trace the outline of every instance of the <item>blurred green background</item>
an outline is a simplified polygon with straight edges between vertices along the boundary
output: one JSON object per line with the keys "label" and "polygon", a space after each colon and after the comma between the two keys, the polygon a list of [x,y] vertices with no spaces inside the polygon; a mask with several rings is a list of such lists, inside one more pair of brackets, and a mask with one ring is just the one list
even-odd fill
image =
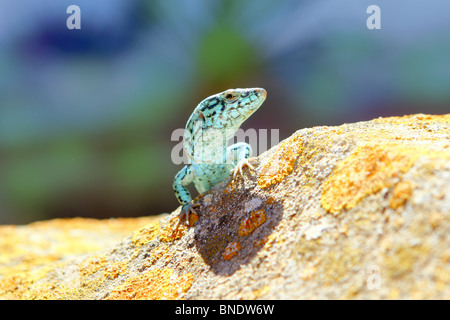
{"label": "blurred green background", "polygon": [[[183,127],[196,104],[206,97],[229,88],[264,86],[269,96],[259,111],[243,125],[243,129],[280,129],[280,140],[305,126],[334,125],[385,116],[409,114],[418,112],[440,114],[450,112],[450,3],[446,0],[308,0],[283,1],[269,0],[224,1],[214,0],[94,0],[2,0],[0,4],[0,224],[20,224],[49,218],[79,216],[100,218],[150,215],[174,210],[178,205],[171,188],[173,177],[182,166],[171,163],[171,150],[178,142],[171,141],[172,131]],[[366,8],[373,3],[381,7],[381,30],[368,30]],[[75,4],[81,8],[81,30],[67,30],[67,6]]]}

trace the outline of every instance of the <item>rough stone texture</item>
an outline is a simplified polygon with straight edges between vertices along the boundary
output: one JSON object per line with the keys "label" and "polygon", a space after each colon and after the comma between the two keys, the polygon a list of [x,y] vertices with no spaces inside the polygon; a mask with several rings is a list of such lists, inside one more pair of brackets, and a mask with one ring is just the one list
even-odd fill
{"label": "rough stone texture", "polygon": [[254,172],[245,171],[245,178],[228,179],[197,199],[201,206],[199,216],[192,215],[189,228],[182,226],[176,234],[171,233],[179,208],[173,214],[149,218],[98,221],[86,219],[56,220],[23,226],[0,226],[0,298],[17,299],[291,299],[329,298],[356,299],[364,298],[401,299],[405,298],[450,299],[450,115],[435,116],[419,114],[410,116],[385,118],[334,127],[316,127],[299,131],[257,159]]}

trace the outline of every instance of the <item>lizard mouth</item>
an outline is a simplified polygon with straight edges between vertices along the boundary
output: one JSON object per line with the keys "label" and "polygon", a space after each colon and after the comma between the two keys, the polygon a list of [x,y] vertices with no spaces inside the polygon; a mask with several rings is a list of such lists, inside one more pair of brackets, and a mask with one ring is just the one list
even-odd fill
{"label": "lizard mouth", "polygon": [[259,88],[254,90],[256,91],[255,92],[258,97],[262,97],[262,98],[264,101],[267,95],[267,91],[265,89]]}

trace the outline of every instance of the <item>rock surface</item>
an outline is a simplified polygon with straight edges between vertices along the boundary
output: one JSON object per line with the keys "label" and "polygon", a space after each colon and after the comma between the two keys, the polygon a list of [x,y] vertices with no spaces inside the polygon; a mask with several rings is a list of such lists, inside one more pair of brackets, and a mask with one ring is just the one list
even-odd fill
{"label": "rock surface", "polygon": [[200,205],[199,216],[191,215],[190,228],[182,226],[175,235],[172,231],[179,208],[173,214],[147,218],[106,220],[78,219],[61,219],[21,226],[0,226],[0,298],[7,299],[312,299],[401,299],[405,298],[450,299],[450,114],[437,116],[419,114],[410,116],[385,118],[333,127],[317,127],[299,130],[289,138],[259,157],[255,162],[255,172],[246,170],[244,177],[228,179],[196,199]]}

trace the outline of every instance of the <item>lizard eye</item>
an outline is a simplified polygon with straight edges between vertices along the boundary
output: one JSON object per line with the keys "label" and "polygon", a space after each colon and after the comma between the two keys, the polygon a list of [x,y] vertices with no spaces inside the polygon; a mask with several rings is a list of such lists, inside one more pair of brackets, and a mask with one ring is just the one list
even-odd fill
{"label": "lizard eye", "polygon": [[228,94],[224,97],[228,100],[233,100],[234,99],[234,95],[230,93]]}

